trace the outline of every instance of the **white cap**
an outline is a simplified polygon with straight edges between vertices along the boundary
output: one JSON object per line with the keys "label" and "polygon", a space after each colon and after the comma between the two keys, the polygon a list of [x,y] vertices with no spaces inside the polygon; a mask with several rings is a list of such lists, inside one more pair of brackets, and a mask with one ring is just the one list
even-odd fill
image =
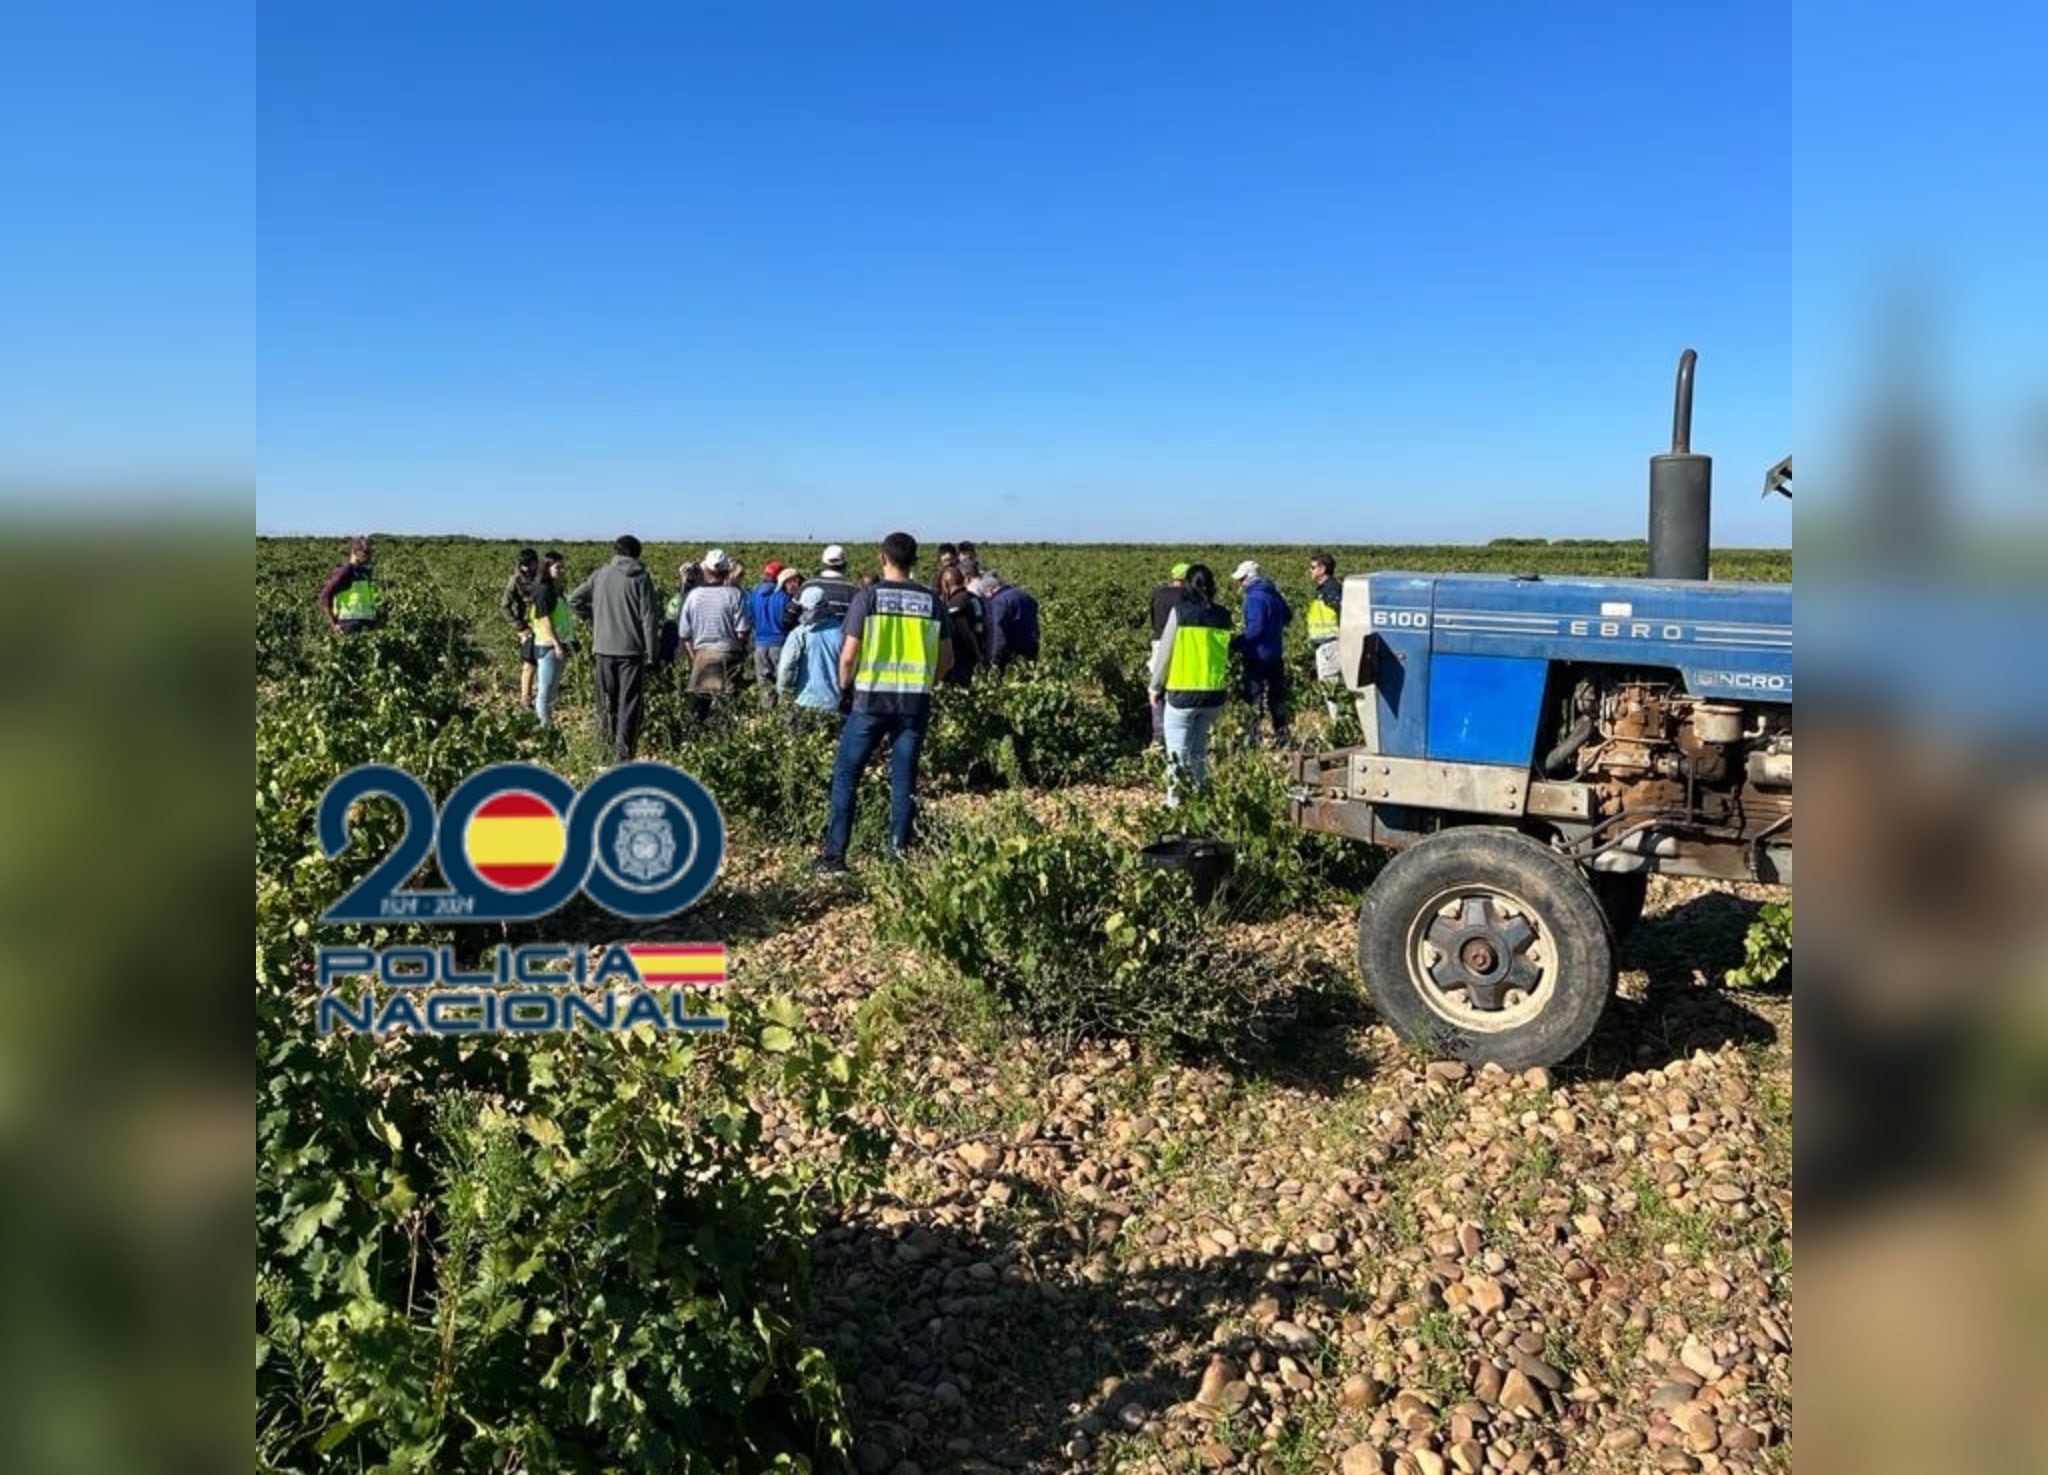
{"label": "white cap", "polygon": [[728,566],[727,555],[723,549],[715,548],[708,550],[701,561],[703,567],[712,571],[722,570]]}
{"label": "white cap", "polygon": [[813,610],[821,604],[825,596],[824,588],[814,584],[803,589],[798,597],[797,602],[800,608],[807,610]]}
{"label": "white cap", "polygon": [[821,555],[821,564],[830,567],[843,567],[846,561],[846,554],[842,545],[834,544],[825,546]]}
{"label": "white cap", "polygon": [[1241,582],[1257,576],[1259,572],[1259,566],[1254,560],[1246,559],[1237,566],[1232,575],[1233,582]]}

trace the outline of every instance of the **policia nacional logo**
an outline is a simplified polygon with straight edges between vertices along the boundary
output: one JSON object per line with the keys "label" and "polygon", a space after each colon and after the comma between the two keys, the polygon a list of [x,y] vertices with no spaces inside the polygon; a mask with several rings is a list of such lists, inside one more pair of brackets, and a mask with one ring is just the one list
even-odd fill
{"label": "policia nacional logo", "polygon": [[[581,893],[618,916],[644,921],[668,917],[696,903],[716,878],[726,844],[722,815],[702,784],[670,764],[635,762],[609,770],[580,792],[551,771],[529,764],[500,764],[478,771],[456,787],[438,813],[422,783],[390,765],[365,765],[340,776],[324,793],[316,818],[322,850],[333,859],[352,847],[351,816],[357,802],[374,796],[396,800],[406,822],[397,843],[321,917],[328,923],[496,923],[532,921],[555,911]],[[381,1032],[399,1027],[430,1033],[634,1026],[700,1030],[724,1028],[723,1018],[689,1011],[681,991],[723,984],[726,954],[721,944],[616,943],[598,946],[555,944],[504,946],[466,967],[454,947],[318,948],[321,1027]],[[414,890],[406,884],[430,856],[438,863],[446,887]],[[366,980],[351,996],[336,987],[347,979]]]}
{"label": "policia nacional logo", "polygon": [[[608,770],[580,793],[558,775],[532,764],[498,764],[474,773],[452,792],[438,814],[423,785],[409,773],[388,765],[363,765],[339,777],[324,794],[316,817],[320,844],[331,859],[351,847],[350,814],[355,803],[372,795],[393,798],[404,812],[405,832],[380,862],[322,915],[329,922],[441,921],[466,922],[530,921],[552,913],[581,892],[614,913],[637,921],[666,918],[692,905],[713,883],[724,853],[725,831],[721,814],[705,788],[688,774],[667,764],[637,761]],[[435,891],[405,889],[405,883],[432,854],[448,886]]]}
{"label": "policia nacional logo", "polygon": [[643,796],[624,801],[624,816],[616,825],[612,847],[621,876],[643,885],[657,885],[672,872],[676,851],[674,829],[659,799]]}

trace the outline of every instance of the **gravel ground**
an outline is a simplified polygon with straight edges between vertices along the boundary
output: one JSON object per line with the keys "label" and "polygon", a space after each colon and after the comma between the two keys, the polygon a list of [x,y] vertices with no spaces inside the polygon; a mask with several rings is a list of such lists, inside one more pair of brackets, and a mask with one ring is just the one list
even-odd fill
{"label": "gravel ground", "polygon": [[[858,885],[808,882],[788,860],[741,856],[701,926],[734,946],[734,985],[793,992],[821,1025],[870,1052],[871,1120],[894,1141],[886,1186],[821,1232],[815,1249],[816,1334],[845,1372],[863,1475],[989,1470],[1450,1472],[1774,1470],[1790,1468],[1791,1016],[1789,994],[1721,988],[1758,894],[1661,879],[1625,951],[1622,995],[1581,1062],[1518,1074],[1424,1061],[1402,1046],[1356,994],[1351,909],[1338,907],[1232,938],[1296,988],[1297,1016],[1268,1051],[1231,1069],[1141,1058],[1114,1046],[1058,1048],[1007,1028],[984,997],[874,939]],[[817,1150],[789,1126],[778,1151]]]}

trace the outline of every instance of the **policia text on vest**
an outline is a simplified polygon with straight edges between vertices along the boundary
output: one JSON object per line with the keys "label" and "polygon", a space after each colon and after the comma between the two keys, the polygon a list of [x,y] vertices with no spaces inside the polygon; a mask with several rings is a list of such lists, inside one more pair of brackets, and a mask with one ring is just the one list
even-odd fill
{"label": "policia text on vest", "polygon": [[890,766],[890,846],[899,855],[913,843],[918,756],[929,717],[933,687],[950,663],[951,651],[941,619],[942,611],[932,590],[903,578],[915,556],[915,543],[907,535],[893,534],[883,545],[886,578],[854,595],[846,614],[840,669],[847,712],[835,758],[829,816],[823,849],[812,868],[824,871],[844,871],[847,846],[851,840],[855,791],[861,773],[877,749],[887,746]]}
{"label": "policia text on vest", "polygon": [[847,634],[859,642],[853,670],[853,708],[858,711],[906,715],[921,714],[927,709],[938,672],[939,650],[942,629],[936,597],[929,589],[916,583],[883,580],[855,596],[848,611]]}

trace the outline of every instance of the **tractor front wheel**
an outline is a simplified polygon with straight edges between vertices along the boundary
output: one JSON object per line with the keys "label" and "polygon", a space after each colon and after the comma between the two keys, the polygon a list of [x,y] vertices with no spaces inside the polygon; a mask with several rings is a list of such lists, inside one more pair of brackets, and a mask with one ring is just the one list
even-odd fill
{"label": "tractor front wheel", "polygon": [[1441,832],[1399,851],[1366,893],[1360,911],[1359,962],[1375,1006],[1406,1040],[1433,1054],[1517,1069],[1558,1063],[1577,1051],[1592,1034],[1611,995],[1615,976],[1611,924],[1580,868],[1525,835],[1502,828],[1466,827]]}

